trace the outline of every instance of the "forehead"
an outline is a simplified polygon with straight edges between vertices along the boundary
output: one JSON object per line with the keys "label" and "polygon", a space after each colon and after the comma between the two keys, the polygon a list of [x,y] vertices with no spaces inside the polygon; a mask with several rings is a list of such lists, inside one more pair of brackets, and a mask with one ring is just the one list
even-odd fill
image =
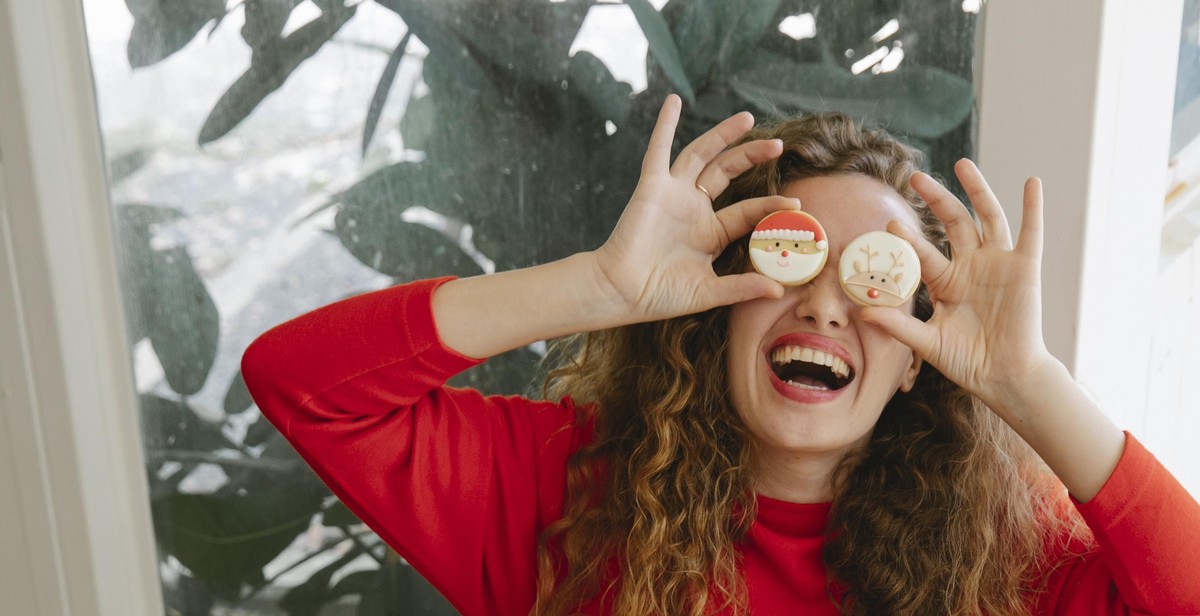
{"label": "forehead", "polygon": [[791,183],[780,193],[784,196],[798,198],[801,203],[801,209],[813,215],[821,224],[829,238],[831,246],[837,252],[852,239],[868,231],[886,230],[887,223],[891,220],[898,220],[914,228],[920,229],[917,215],[902,197],[893,189],[875,178],[856,174],[846,174],[805,178]]}

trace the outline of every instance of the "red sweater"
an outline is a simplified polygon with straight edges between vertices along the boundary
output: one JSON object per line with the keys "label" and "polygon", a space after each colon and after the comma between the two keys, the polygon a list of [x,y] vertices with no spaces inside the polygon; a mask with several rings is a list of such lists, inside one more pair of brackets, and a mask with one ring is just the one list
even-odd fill
{"label": "red sweater", "polygon": [[[464,615],[527,615],[535,597],[536,539],[541,530],[562,515],[567,458],[591,437],[576,425],[570,399],[558,403],[494,396],[444,386],[449,377],[479,362],[450,350],[439,341],[430,303],[439,279],[386,289],[328,305],[270,330],[249,346],[242,363],[244,378],[261,411],[283,433],[342,501],[425,577]],[[1112,477],[1093,500],[1077,506],[1098,541],[1089,554],[1056,571],[1034,611],[1038,614],[1200,614],[1200,507],[1139,442],[1128,436],[1125,451]],[[837,614],[826,595],[826,571],[820,557],[829,504],[793,504],[759,496],[759,513],[740,549],[753,615]],[[583,612],[602,613],[595,604]]]}

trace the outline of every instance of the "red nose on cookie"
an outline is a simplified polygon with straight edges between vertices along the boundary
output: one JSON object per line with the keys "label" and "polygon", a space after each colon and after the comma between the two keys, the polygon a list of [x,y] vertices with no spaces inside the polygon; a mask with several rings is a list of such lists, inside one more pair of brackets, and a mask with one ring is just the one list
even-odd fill
{"label": "red nose on cookie", "polygon": [[877,299],[880,295],[879,290],[872,288],[867,291],[868,297],[872,299]]}
{"label": "red nose on cookie", "polygon": [[783,250],[781,253],[782,258],[783,257],[787,257],[789,254],[787,250]]}

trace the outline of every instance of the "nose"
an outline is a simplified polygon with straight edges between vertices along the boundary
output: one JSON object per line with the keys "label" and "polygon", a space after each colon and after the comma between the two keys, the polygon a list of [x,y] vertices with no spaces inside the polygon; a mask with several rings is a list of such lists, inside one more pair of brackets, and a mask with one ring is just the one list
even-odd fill
{"label": "nose", "polygon": [[804,285],[798,286],[798,296],[795,312],[796,318],[818,328],[840,329],[848,325],[852,301],[845,295],[837,278],[837,265],[828,263],[815,279]]}

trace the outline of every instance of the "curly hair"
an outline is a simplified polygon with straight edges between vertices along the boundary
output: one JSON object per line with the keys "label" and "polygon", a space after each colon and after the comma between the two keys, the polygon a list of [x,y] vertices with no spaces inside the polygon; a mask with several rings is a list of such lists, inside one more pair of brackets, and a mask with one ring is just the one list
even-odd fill
{"label": "curly hair", "polygon": [[[538,598],[532,614],[552,616],[571,614],[583,603],[599,597],[610,613],[619,615],[680,614],[698,616],[724,609],[747,613],[746,590],[738,569],[737,545],[755,520],[755,442],[727,397],[726,350],[729,308],[581,335],[556,344],[553,357],[562,362],[547,378],[545,394],[570,397],[579,403],[577,423],[594,426],[594,440],[570,459],[564,517],[546,528],[539,540]],[[926,364],[910,393],[898,392],[885,408],[865,448],[846,457],[831,479],[834,497],[823,552],[830,600],[846,615],[984,614],[1025,614],[1045,575],[1065,555],[1055,549],[1065,537],[1082,538],[1087,528],[1061,505],[1066,492],[1024,442],[983,404]],[[856,174],[874,178],[895,190],[915,210],[926,238],[950,257],[945,229],[908,183],[920,163],[920,153],[879,130],[865,130],[843,114],[828,114],[791,119],[753,130],[739,141],[781,138],[784,154],[735,178],[713,205],[718,209],[743,199],[780,193],[791,183],[807,177]],[[713,265],[718,274],[745,271],[748,261],[744,241],[734,241]],[[922,284],[913,313],[924,321],[932,316],[932,301]]]}

